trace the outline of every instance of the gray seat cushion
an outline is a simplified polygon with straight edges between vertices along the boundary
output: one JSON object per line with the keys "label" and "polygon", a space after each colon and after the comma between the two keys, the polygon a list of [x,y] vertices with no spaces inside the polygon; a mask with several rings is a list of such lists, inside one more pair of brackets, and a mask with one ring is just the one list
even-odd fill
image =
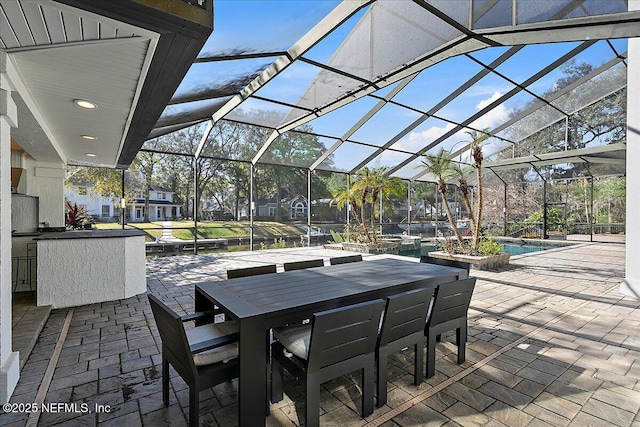
{"label": "gray seat cushion", "polygon": [[290,352],[294,355],[302,359],[307,360],[309,348],[309,344],[311,332],[311,324],[306,324],[304,325],[297,325],[274,329],[274,338],[278,341]]}
{"label": "gray seat cushion", "polygon": [[[188,341],[190,345],[238,332],[238,326],[236,322],[230,321],[226,322],[214,323],[199,326],[186,331]],[[221,362],[226,362],[238,356],[238,343],[229,344],[199,353],[193,355],[194,362],[196,366],[201,366]]]}

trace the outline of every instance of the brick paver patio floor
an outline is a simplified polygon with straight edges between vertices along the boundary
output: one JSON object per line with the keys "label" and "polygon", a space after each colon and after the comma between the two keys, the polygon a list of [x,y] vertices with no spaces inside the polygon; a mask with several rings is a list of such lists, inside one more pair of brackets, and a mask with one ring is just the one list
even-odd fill
{"label": "brick paver patio floor", "polygon": [[[508,268],[487,272],[471,271],[478,279],[469,314],[469,340],[465,364],[455,364],[454,334],[445,335],[437,347],[436,376],[416,388],[412,383],[410,350],[389,359],[389,402],[365,420],[360,419],[358,379],[350,375],[324,384],[321,396],[321,424],[328,426],[568,426],[640,426],[640,302],[622,296],[617,289],[624,276],[624,244],[583,244],[515,257]],[[184,382],[173,372],[169,408],[163,406],[161,396],[160,340],[145,294],[125,300],[53,311],[23,371],[11,402],[34,402],[67,315],[72,319],[44,402],[86,403],[92,411],[41,413],[38,425],[185,426],[188,409],[188,391]],[[147,263],[148,288],[179,312],[193,311],[193,286],[197,281],[223,279],[225,269],[276,262],[281,269],[283,261],[335,256],[337,252],[314,248],[149,259]],[[236,380],[201,393],[200,425],[213,426],[237,426]],[[287,378],[284,401],[272,405],[268,426],[297,426],[304,415],[302,387],[294,378]],[[0,425],[26,425],[27,413],[0,414]],[[109,412],[95,413],[94,404],[109,405]]]}

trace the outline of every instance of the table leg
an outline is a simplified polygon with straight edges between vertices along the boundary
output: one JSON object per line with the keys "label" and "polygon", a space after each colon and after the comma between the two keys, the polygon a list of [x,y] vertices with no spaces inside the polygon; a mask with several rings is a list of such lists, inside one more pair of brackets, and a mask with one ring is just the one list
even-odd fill
{"label": "table leg", "polygon": [[[202,312],[215,309],[215,305],[207,298],[196,288],[194,296],[195,296],[195,312]],[[212,322],[216,319],[213,315],[209,318],[200,319],[196,321],[196,326]]]}
{"label": "table leg", "polygon": [[255,319],[241,319],[240,323],[239,346],[239,368],[240,369],[238,399],[239,427],[245,427],[264,426],[266,421],[265,412],[259,408],[267,408],[267,368],[266,364],[267,350],[267,331],[263,320]]}

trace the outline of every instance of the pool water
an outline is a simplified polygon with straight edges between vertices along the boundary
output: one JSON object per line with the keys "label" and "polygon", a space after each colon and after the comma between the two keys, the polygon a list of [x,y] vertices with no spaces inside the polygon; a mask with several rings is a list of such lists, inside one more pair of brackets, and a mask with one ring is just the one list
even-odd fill
{"label": "pool water", "polygon": [[507,244],[501,244],[504,251],[512,255],[518,255],[535,252],[546,250],[552,248],[549,246],[537,246],[529,245]]}
{"label": "pool water", "polygon": [[[512,255],[520,255],[535,252],[541,251],[554,248],[554,246],[543,246],[514,244],[500,243],[504,251]],[[426,255],[430,252],[438,250],[436,246],[432,244],[427,244],[423,243],[420,251],[415,250],[405,251],[400,251],[400,255],[414,257],[418,258],[422,255]]]}

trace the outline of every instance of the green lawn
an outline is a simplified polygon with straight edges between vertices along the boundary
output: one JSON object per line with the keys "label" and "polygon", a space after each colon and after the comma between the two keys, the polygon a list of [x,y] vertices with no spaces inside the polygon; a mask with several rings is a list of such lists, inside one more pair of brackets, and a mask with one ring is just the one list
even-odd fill
{"label": "green lawn", "polygon": [[[250,225],[249,221],[209,221],[198,223],[198,238],[236,238],[238,237],[249,238],[250,234]],[[256,221],[254,224],[254,237],[271,237],[275,238],[286,235],[291,236],[296,236],[302,234],[301,230],[295,226],[274,222],[260,222]],[[171,221],[172,234],[174,237],[186,240],[193,240],[193,234],[191,230],[194,226],[193,221]],[[127,228],[136,228],[144,231],[153,237],[162,235],[162,222],[152,222],[150,223],[133,223],[127,224]],[[122,225],[115,223],[98,223],[94,225],[98,229],[120,229]]]}

